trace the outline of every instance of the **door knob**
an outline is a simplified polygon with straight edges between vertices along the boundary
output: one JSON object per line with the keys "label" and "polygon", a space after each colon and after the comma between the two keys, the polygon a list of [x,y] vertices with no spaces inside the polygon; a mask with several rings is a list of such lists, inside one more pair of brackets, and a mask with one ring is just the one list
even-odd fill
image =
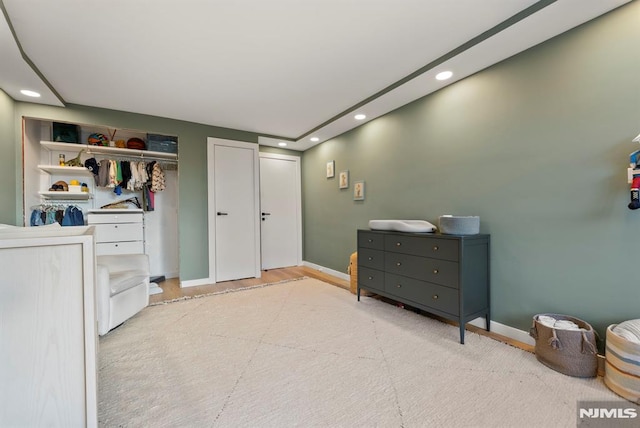
{"label": "door knob", "polygon": [[217,215],[220,216],[225,216],[229,214],[225,212],[224,212],[217,212]]}
{"label": "door knob", "polygon": [[261,215],[263,216],[267,216],[272,214],[270,213],[262,212]]}

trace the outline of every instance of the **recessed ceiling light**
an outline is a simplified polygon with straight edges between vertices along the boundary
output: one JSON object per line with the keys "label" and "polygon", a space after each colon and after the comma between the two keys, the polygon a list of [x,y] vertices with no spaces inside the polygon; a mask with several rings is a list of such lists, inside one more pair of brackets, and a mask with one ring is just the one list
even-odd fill
{"label": "recessed ceiling light", "polygon": [[437,80],[446,80],[452,77],[453,73],[450,71],[444,71],[439,73],[435,76]]}
{"label": "recessed ceiling light", "polygon": [[319,138],[317,137],[312,137],[311,136],[310,141],[314,142],[318,142],[319,140]]}
{"label": "recessed ceiling light", "polygon": [[357,120],[364,120],[366,117],[366,115],[364,114],[357,114],[353,117]]}
{"label": "recessed ceiling light", "polygon": [[278,145],[282,147],[286,147],[287,145],[287,143],[285,142],[279,142]]}
{"label": "recessed ceiling light", "polygon": [[24,95],[31,97],[39,97],[42,95],[39,93],[34,91],[28,90],[21,90],[20,92]]}

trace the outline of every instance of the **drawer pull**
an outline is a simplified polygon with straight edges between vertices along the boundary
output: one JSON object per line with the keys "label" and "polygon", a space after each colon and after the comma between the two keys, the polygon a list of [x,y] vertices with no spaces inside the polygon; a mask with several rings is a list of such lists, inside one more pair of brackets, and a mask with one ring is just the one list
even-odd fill
{"label": "drawer pull", "polygon": [[432,298],[435,300],[437,300],[439,296],[436,294],[437,295],[433,295]]}
{"label": "drawer pull", "polygon": [[397,284],[397,288],[401,288],[403,286],[401,284]]}
{"label": "drawer pull", "polygon": [[401,242],[397,242],[396,245],[398,247],[400,247],[402,245]]}
{"label": "drawer pull", "polygon": [[439,272],[439,270],[438,269],[434,269],[433,272],[433,274],[438,274]]}
{"label": "drawer pull", "polygon": [[117,229],[118,227],[118,225],[113,226]]}
{"label": "drawer pull", "polygon": [[373,257],[368,257],[368,260],[371,261],[373,260]]}
{"label": "drawer pull", "polygon": [[396,265],[397,266],[399,267],[403,264],[401,262],[397,262]]}
{"label": "drawer pull", "polygon": [[438,251],[439,249],[440,248],[436,245],[437,246],[433,246],[433,251]]}
{"label": "drawer pull", "polygon": [[369,275],[368,280],[373,280],[373,278],[374,277],[370,276]]}
{"label": "drawer pull", "polygon": [[372,243],[374,241],[372,239],[368,239],[368,243]]}

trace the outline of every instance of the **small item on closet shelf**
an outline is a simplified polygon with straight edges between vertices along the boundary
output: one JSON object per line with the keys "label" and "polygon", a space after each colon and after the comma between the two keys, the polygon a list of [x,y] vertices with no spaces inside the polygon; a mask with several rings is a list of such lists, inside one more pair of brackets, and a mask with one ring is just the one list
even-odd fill
{"label": "small item on closet shelf", "polygon": [[87,183],[81,183],[81,191],[87,193],[89,192],[89,189]]}
{"label": "small item on closet shelf", "polygon": [[80,159],[81,154],[84,152],[84,149],[83,149],[79,151],[77,156],[74,158],[70,160],[65,162],[65,166],[81,167],[83,164]]}
{"label": "small item on closet shelf", "polygon": [[59,154],[59,165],[61,166],[65,166],[65,155],[63,154]]}
{"label": "small item on closet shelf", "polygon": [[101,133],[93,133],[89,135],[88,140],[88,144],[91,145],[103,146],[107,146],[109,145],[109,141],[108,137]]}
{"label": "small item on closet shelf", "polygon": [[68,191],[69,189],[68,184],[64,181],[60,180],[53,184],[49,189],[49,191]]}
{"label": "small item on closet shelf", "polygon": [[79,126],[74,124],[53,122],[52,125],[52,141],[56,142],[75,143],[79,143]]}
{"label": "small item on closet shelf", "polygon": [[128,203],[135,205],[137,208],[141,209],[142,207],[137,197],[133,197],[125,200],[119,201],[104,205],[99,208],[103,209],[124,208],[128,207],[125,205]]}
{"label": "small item on closet shelf", "polygon": [[141,139],[136,137],[133,137],[128,140],[126,144],[127,148],[132,149],[141,150],[145,150],[146,146],[145,142]]}
{"label": "small item on closet shelf", "polygon": [[126,148],[126,144],[125,140],[120,139],[115,141],[115,146],[118,148]]}
{"label": "small item on closet shelf", "polygon": [[108,127],[107,130],[107,131],[109,135],[109,146],[115,146],[115,142],[114,140],[116,132],[117,134],[117,129],[114,129],[112,133]]}

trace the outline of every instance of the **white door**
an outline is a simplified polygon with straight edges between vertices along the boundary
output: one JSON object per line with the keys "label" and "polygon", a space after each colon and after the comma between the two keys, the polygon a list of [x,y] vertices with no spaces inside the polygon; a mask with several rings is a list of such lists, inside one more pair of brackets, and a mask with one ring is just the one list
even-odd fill
{"label": "white door", "polygon": [[215,282],[260,276],[259,251],[260,247],[259,224],[258,146],[255,144],[208,138],[209,210],[209,243],[210,279]]}
{"label": "white door", "polygon": [[262,153],[260,157],[260,178],[262,269],[272,269],[299,265],[301,260],[300,180],[299,157]]}

